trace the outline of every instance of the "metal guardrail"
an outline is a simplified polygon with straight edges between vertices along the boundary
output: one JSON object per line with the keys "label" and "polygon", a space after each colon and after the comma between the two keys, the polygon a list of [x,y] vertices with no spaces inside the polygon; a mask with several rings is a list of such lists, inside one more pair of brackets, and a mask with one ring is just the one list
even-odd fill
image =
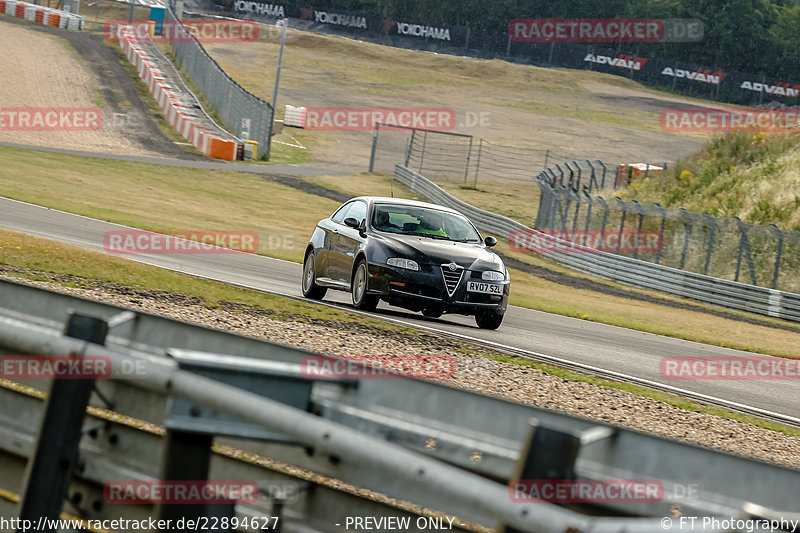
{"label": "metal guardrail", "polygon": [[[264,467],[239,457],[254,454],[490,527],[507,526],[515,531],[548,532],[564,531],[635,532],[679,531],[680,522],[666,528],[660,519],[668,516],[792,518],[800,483],[798,471],[451,388],[441,384],[410,379],[312,380],[302,375],[301,362],[308,352],[5,281],[0,284],[0,346],[6,353],[47,355],[86,354],[108,358],[115,379],[89,380],[87,403],[113,411],[113,417],[84,416],[83,406],[62,389],[82,380],[58,380],[30,385],[50,386],[48,400],[0,386],[0,490],[24,493],[19,508],[0,498],[2,515],[31,514],[31,501],[52,518],[62,510],[90,519],[170,517],[168,506],[109,504],[103,497],[103,484],[111,480],[199,479],[258,480],[261,490],[276,482],[294,482],[298,489],[294,500],[277,502],[266,495],[254,503],[232,505],[222,512],[240,518],[282,515],[283,531],[337,531],[346,529],[346,516],[420,516],[384,502],[377,502]],[[612,502],[566,508],[549,503],[515,502],[509,496],[509,485],[522,472],[538,472],[544,479],[655,479],[665,487],[660,501]],[[168,428],[165,433],[121,422],[120,415]],[[36,485],[48,467],[65,481],[63,494],[55,480]],[[209,453],[211,442],[241,450],[235,454]],[[195,457],[207,454],[205,470],[185,457],[188,445]],[[52,414],[67,410],[73,417],[55,418]],[[710,527],[703,531],[734,531],[727,527]],[[190,444],[176,437],[191,434]],[[60,463],[47,460],[60,453]],[[124,370],[141,366],[134,375]],[[75,454],[63,453],[73,444]],[[178,471],[183,477],[164,477]]]}
{"label": "metal guardrail", "polygon": [[[800,295],[796,294],[712,277],[615,254],[601,253],[546,253],[542,255],[579,271],[637,287],[657,290],[694,299],[711,305],[750,312],[800,322]],[[538,232],[509,218],[474,207],[454,197],[423,176],[398,163],[395,167],[395,178],[415,192],[424,196],[432,201],[458,210],[467,216],[479,227],[505,239],[515,234],[524,235]]]}

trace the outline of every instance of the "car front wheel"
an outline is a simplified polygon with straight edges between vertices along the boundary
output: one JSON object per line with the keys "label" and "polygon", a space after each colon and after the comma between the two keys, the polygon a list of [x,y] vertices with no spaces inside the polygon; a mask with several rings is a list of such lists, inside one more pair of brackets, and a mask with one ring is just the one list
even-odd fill
{"label": "car front wheel", "polygon": [[476,323],[480,329],[489,329],[493,330],[498,328],[502,323],[504,316],[503,314],[499,314],[493,311],[478,310],[475,315]]}
{"label": "car front wheel", "polygon": [[316,284],[315,277],[315,257],[313,252],[309,252],[304,260],[302,279],[302,292],[305,297],[311,299],[320,300],[325,296],[327,289]]}
{"label": "car front wheel", "polygon": [[359,262],[354,272],[351,287],[353,304],[356,309],[367,311],[373,311],[377,306],[380,299],[376,296],[368,294],[368,280],[369,278],[367,264],[366,260],[362,258]]}

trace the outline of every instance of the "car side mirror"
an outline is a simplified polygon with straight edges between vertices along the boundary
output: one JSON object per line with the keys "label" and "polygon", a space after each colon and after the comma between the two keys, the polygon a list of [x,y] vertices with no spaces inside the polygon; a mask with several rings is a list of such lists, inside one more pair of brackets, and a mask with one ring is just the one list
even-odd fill
{"label": "car side mirror", "polygon": [[485,236],[484,242],[487,247],[492,247],[496,245],[498,241],[495,237],[491,236],[487,236],[486,238]]}
{"label": "car side mirror", "polygon": [[344,223],[345,225],[354,229],[358,229],[359,225],[359,223],[357,219],[353,217],[349,217],[344,219]]}

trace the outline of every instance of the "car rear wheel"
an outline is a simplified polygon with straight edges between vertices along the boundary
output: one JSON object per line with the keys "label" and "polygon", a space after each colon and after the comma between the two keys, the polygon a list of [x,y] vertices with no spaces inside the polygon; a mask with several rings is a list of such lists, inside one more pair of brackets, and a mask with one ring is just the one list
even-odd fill
{"label": "car rear wheel", "polygon": [[476,323],[479,328],[493,330],[498,328],[503,321],[504,315],[492,311],[478,310],[475,315]]}
{"label": "car rear wheel", "polygon": [[305,297],[311,299],[320,300],[325,296],[327,289],[316,284],[315,277],[315,257],[313,252],[309,252],[304,260],[302,279],[302,292]]}
{"label": "car rear wheel", "polygon": [[376,296],[368,294],[368,280],[369,278],[366,260],[362,258],[359,262],[354,272],[351,287],[352,297],[354,308],[365,311],[373,311],[377,306],[380,299]]}

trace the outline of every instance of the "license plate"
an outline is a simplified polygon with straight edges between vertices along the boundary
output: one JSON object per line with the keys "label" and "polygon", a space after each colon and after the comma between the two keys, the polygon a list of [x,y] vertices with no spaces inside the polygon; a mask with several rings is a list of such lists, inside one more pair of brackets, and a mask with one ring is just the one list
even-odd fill
{"label": "license plate", "polygon": [[467,284],[467,291],[472,292],[484,293],[487,294],[502,295],[502,286],[497,284],[483,283],[479,282],[469,281]]}

